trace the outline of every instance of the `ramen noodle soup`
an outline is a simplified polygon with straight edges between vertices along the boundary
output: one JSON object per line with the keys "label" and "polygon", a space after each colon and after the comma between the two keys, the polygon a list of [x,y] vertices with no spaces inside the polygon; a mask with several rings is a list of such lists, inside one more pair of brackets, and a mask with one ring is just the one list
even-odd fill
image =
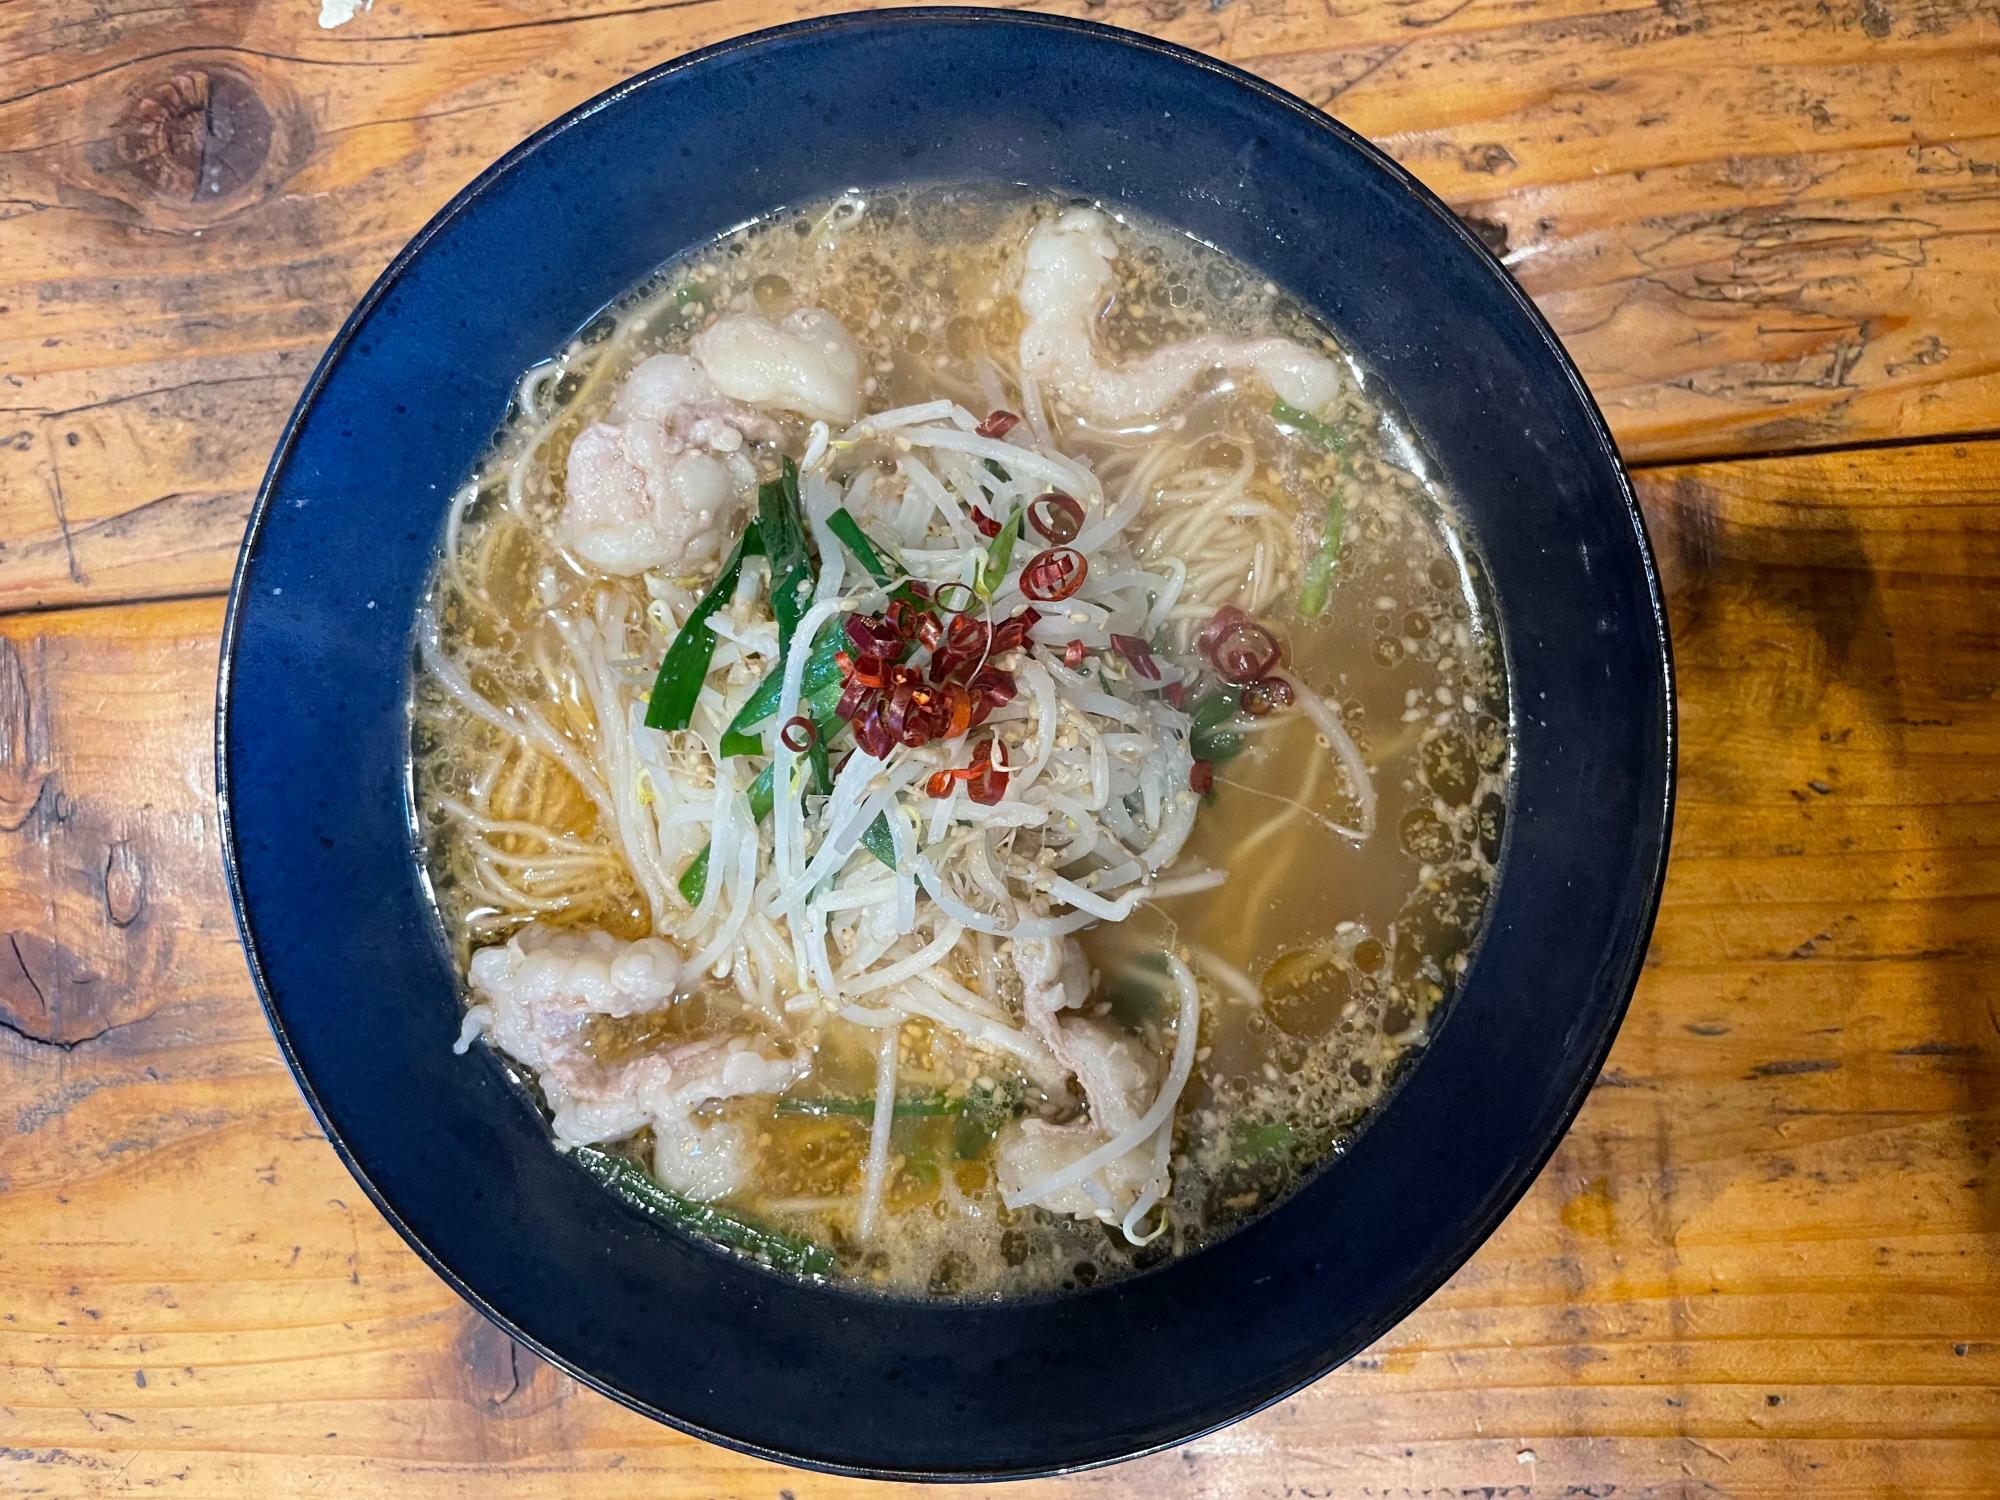
{"label": "ramen noodle soup", "polygon": [[459,1050],[491,1048],[540,1099],[557,1148],[636,1207],[782,1270],[910,1295],[985,1297],[1088,1286],[1187,1254],[1276,1202],[1347,1143],[1423,1045],[1462,975],[1490,895],[1507,802],[1507,705],[1483,577],[1416,442],[1326,330],[1254,270],[1155,222],[1018,190],[936,188],[847,196],[761,221],[660,270],[525,377],[491,449],[454,499],[419,635],[412,704],[413,804],[428,875],[468,993]]}

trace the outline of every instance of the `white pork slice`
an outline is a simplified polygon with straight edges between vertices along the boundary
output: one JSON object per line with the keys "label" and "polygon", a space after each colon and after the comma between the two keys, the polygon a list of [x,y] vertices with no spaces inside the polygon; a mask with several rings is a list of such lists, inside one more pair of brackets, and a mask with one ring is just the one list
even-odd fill
{"label": "white pork slice", "polygon": [[1087,1118],[1063,1125],[1033,1118],[1008,1125],[997,1139],[997,1176],[1004,1200],[1012,1208],[1032,1202],[1056,1212],[1118,1224],[1162,1171],[1150,1141],[1140,1143],[1075,1184],[1037,1198],[1025,1196],[1037,1184],[1137,1124],[1157,1089],[1155,1066],[1138,1042],[1100,1021],[1072,1013],[1089,995],[1089,967],[1080,946],[1071,938],[1057,940],[1023,940],[1012,943],[1010,957],[1022,981],[1024,1021],[1074,1077],[1087,1109]]}
{"label": "white pork slice", "polygon": [[1093,337],[1094,325],[1111,292],[1118,249],[1103,213],[1086,208],[1072,210],[1035,230],[1028,241],[1018,298],[1025,320],[1020,342],[1021,366],[1089,422],[1111,426],[1157,418],[1187,394],[1204,370],[1250,371],[1286,402],[1308,413],[1320,411],[1344,389],[1340,369],[1330,359],[1286,338],[1233,339],[1205,335],[1169,344],[1120,366],[1102,356]]}
{"label": "white pork slice", "polygon": [[758,476],[746,442],[778,440],[781,431],[770,416],[724,396],[694,358],[679,353],[648,357],[632,370],[606,418],[579,432],[571,447],[566,472],[566,499],[557,530],[562,543],[590,568],[619,577],[656,569],[679,575],[699,574],[716,566],[742,528]]}
{"label": "white pork slice", "polygon": [[657,937],[628,942],[596,930],[555,929],[532,923],[504,944],[479,950],[472,957],[468,975],[477,1001],[468,1009],[457,1047],[461,1053],[481,1034],[520,1064],[534,1071],[553,1115],[553,1134],[564,1145],[587,1145],[622,1139],[649,1125],[655,1131],[655,1176],[672,1189],[704,1199],[724,1196],[740,1187],[747,1170],[747,1143],[735,1126],[696,1119],[700,1107],[723,1099],[781,1092],[805,1073],[809,1062],[739,1036],[692,1041],[607,1066],[585,1048],[586,1029],[592,1015],[623,1017],[656,1012],[679,1002],[683,972],[682,955]]}
{"label": "white pork slice", "polygon": [[755,315],[741,314],[723,317],[694,337],[691,348],[709,378],[724,395],[757,407],[787,411],[812,419],[840,423],[851,422],[860,411],[863,364],[860,347],[836,316],[820,308],[807,307],[794,310],[775,324]]}

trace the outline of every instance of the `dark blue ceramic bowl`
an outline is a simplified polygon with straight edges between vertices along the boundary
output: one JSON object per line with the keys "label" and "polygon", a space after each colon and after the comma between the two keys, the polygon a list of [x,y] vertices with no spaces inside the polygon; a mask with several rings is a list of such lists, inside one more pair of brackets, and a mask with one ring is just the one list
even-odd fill
{"label": "dark blue ceramic bowl", "polygon": [[[442,1276],[509,1332],[591,1385],[667,1423],[746,1451],[843,1472],[945,1478],[1049,1473],[1150,1451],[1217,1427],[1294,1391],[1376,1339],[1441,1284],[1497,1224],[1554,1148],[1602,1062],[1635,982],[1658,896],[1671,812],[1673,721],[1667,636],[1642,524],[1603,423],[1555,338],[1513,282],[1437,200],[1355,135],[1254,78],[1149,39],[1092,25],[1010,13],[932,9],[811,21],[708,49],[629,82],[542,131],[472,183],[398,256],[335,340],[283,437],[252,518],[226,624],[219,745],[224,843],[244,940],[277,1036],[331,1140],[384,1214]],[[499,420],[518,374],[662,260],[748,219],[847,187],[991,177],[1131,204],[1259,267],[1319,311],[1400,402],[1457,495],[1495,587],[1515,706],[1515,796],[1491,926],[1434,1046],[1352,1149],[1282,1206],[1217,1246],[1158,1271],[1085,1293],[996,1305],[918,1305],[791,1281],[635,1217],[550,1148],[546,1128],[484,1051],[456,1059],[457,987],[412,857],[404,763],[412,625],[449,495]]]}

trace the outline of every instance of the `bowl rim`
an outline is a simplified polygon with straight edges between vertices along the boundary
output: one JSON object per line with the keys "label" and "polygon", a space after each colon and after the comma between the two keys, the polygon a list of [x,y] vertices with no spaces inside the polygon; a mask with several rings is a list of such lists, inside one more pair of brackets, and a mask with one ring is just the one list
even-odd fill
{"label": "bowl rim", "polygon": [[[482,169],[421,227],[393,257],[348,314],[312,370],[275,446],[250,510],[229,591],[218,660],[214,744],[218,833],[232,914],[254,988],[291,1076],[337,1157],[394,1231],[451,1290],[504,1333],[574,1379],[625,1407],[682,1433],[749,1456],[821,1473],[883,1480],[965,1482],[1058,1477],[1149,1456],[1200,1439],[1288,1399],[1354,1357],[1408,1317],[1463,1267],[1513,1210],[1566,1137],[1607,1058],[1630,1006],[1655,925],[1670,855],[1678,781],[1679,724],[1675,664],[1657,559],[1631,479],[1601,409],[1551,324],[1493,251],[1432,190],[1364,136],[1314,105],[1244,69],[1182,45],[1117,26],[1063,15],[958,5],[836,12],[721,39],[631,75],[544,124]],[[422,252],[495,182],[574,127],[630,95],[696,67],[774,42],[834,32],[942,23],[1002,26],[1082,36],[1144,52],[1195,69],[1281,109],[1301,128],[1329,134],[1407,194],[1495,276],[1503,294],[1563,374],[1588,438],[1607,462],[1632,531],[1659,669],[1661,774],[1653,835],[1658,850],[1650,866],[1630,871],[1646,886],[1634,926],[1645,935],[1621,971],[1605,975],[1606,1003],[1547,1137],[1521,1156],[1456,1242],[1433,1249],[1430,1268],[1410,1295],[1370,1319],[1354,1352],[1331,1356],[1299,1378],[1282,1377],[1250,1403],[1184,1432],[1078,1461],[991,1468],[926,1469],[847,1463],[805,1456],[686,1420],[613,1385],[525,1331],[464,1280],[415,1234],[356,1157],[303,1068],[271,990],[250,924],[241,872],[228,759],[231,692],[248,574],[277,485],[309,414],[358,331]]]}

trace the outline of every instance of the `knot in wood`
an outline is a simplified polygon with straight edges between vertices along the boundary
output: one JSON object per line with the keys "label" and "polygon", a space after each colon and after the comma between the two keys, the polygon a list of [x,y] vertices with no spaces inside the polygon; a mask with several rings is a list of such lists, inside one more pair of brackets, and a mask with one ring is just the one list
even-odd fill
{"label": "knot in wood", "polygon": [[274,118],[249,78],[230,68],[213,63],[181,68],[147,86],[123,109],[110,136],[117,166],[151,194],[175,204],[211,204],[241,193],[256,180],[271,152]]}

